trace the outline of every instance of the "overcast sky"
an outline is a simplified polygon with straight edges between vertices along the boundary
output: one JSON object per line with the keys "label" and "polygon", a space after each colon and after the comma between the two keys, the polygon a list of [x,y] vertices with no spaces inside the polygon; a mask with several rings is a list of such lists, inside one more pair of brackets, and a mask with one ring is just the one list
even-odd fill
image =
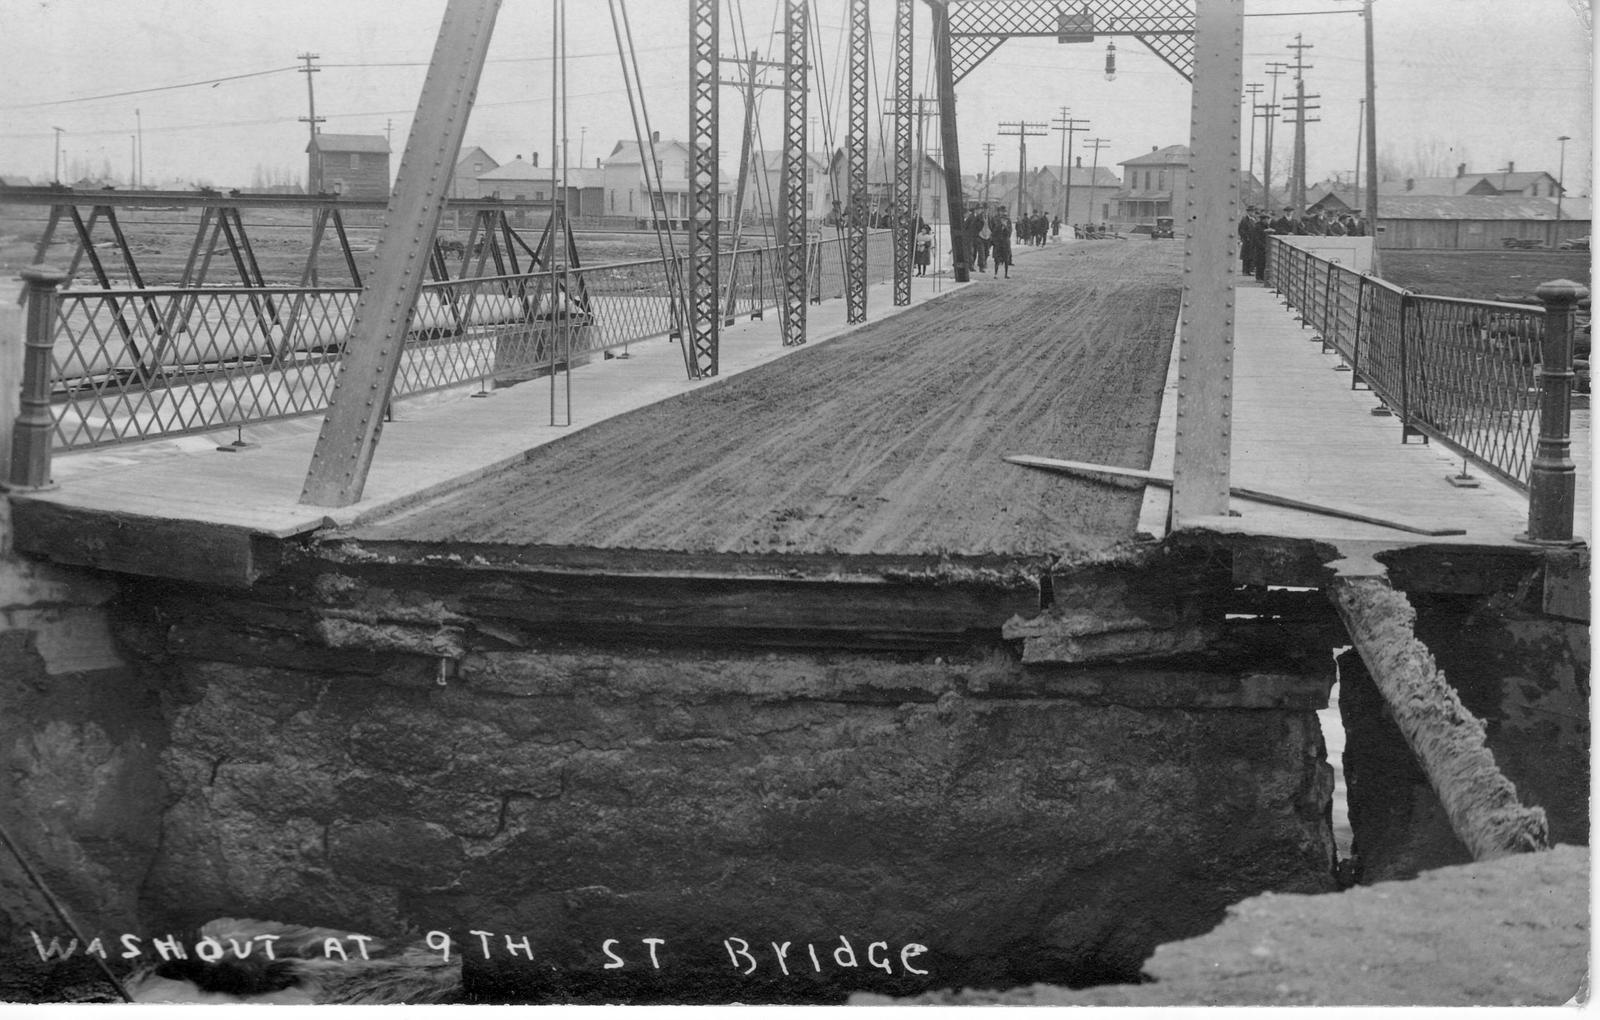
{"label": "overcast sky", "polygon": [[[258,167],[304,177],[306,75],[294,71],[299,52],[319,54],[315,99],[328,133],[391,133],[398,162],[445,1],[424,0],[0,0],[0,173],[50,178],[58,127],[64,164],[129,176],[133,138],[141,122],[145,183],[181,180],[247,186]],[[1592,176],[1592,41],[1582,0],[1379,0],[1375,4],[1379,148],[1404,162],[1424,153],[1446,166],[1558,170],[1558,136],[1565,135],[1568,192],[1587,193]],[[1122,37],[1115,82],[1104,79],[1105,43],[1061,45],[1052,40],[1010,40],[962,83],[957,91],[964,171],[984,169],[983,142],[995,142],[994,171],[1017,166],[1016,139],[997,137],[998,121],[1050,121],[1064,106],[1091,128],[1074,139],[1106,138],[1100,163],[1109,166],[1160,146],[1188,142],[1189,84],[1134,39]],[[1292,59],[1295,32],[1307,41],[1307,92],[1319,94],[1321,122],[1307,127],[1308,179],[1350,172],[1356,166],[1358,102],[1364,93],[1362,27],[1358,0],[1246,0],[1245,79],[1268,83],[1267,62]],[[467,137],[501,162],[537,151],[548,166],[551,150],[551,0],[504,0]],[[570,160],[590,165],[633,131],[605,0],[568,0],[567,77]],[[684,137],[687,123],[687,0],[627,0],[653,124],[665,136]],[[815,149],[829,125],[842,145],[845,0],[821,0],[821,70],[834,112],[813,95]],[[732,0],[744,18],[723,14],[724,53],[781,54],[774,0]],[[886,92],[894,3],[872,0],[876,94]],[[722,94],[723,165],[736,168],[742,97],[728,88]],[[917,3],[917,89],[933,96],[926,7]],[[781,96],[773,91],[760,103],[765,148],[781,146]],[[1061,135],[1053,133],[1030,144],[1031,165],[1058,162]],[[1281,126],[1274,178],[1287,169],[1290,130]],[[928,147],[937,148],[937,129],[929,123]],[[1278,78],[1280,100],[1294,79]]]}

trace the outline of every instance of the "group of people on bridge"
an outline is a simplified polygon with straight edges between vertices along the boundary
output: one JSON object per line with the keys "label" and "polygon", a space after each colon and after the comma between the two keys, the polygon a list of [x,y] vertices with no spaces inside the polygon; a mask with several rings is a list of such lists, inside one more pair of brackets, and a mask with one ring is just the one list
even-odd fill
{"label": "group of people on bridge", "polygon": [[1238,223],[1242,269],[1244,275],[1252,275],[1259,280],[1264,280],[1268,235],[1367,236],[1367,225],[1364,218],[1350,214],[1327,214],[1314,210],[1304,216],[1295,215],[1292,207],[1285,207],[1277,218],[1269,218],[1269,210],[1251,205]]}

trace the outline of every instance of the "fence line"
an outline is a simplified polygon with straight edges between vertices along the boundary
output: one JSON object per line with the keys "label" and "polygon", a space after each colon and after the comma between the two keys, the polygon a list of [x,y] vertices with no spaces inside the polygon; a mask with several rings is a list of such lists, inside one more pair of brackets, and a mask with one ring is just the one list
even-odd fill
{"label": "fence line", "polygon": [[[67,450],[196,433],[323,412],[327,407],[360,292],[356,287],[241,287],[69,289],[59,292],[51,359],[52,449]],[[391,396],[398,399],[459,386],[524,379],[626,344],[681,332],[659,258],[576,268],[566,277],[546,271],[426,282],[422,287]],[[759,317],[780,302],[781,248],[740,248],[731,303],[723,314]],[[844,296],[843,241],[824,236],[810,241],[811,299],[815,302]],[[890,231],[868,233],[868,284],[891,278],[893,258]]]}
{"label": "fence line", "polygon": [[1271,237],[1269,244],[1266,281],[1351,369],[1352,386],[1367,385],[1400,420],[1402,443],[1416,435],[1439,442],[1526,494],[1528,490],[1539,433],[1540,393],[1539,361],[1547,314],[1542,306],[1466,300],[1417,294]]}

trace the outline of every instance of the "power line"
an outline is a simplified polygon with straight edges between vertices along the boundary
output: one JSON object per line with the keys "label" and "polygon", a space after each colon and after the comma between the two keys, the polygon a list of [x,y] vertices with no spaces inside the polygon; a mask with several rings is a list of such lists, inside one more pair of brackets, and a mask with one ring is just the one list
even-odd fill
{"label": "power line", "polygon": [[284,67],[188,82],[96,95],[33,103],[0,105],[0,109],[24,109],[39,108],[166,91],[209,85],[213,87],[224,82],[301,70],[296,64]]}

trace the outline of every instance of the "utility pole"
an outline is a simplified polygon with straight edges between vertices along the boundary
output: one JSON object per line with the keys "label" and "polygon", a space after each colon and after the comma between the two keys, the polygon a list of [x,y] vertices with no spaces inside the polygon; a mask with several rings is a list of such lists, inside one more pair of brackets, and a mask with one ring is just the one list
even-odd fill
{"label": "utility pole", "polygon": [[1270,207],[1272,202],[1270,191],[1272,176],[1272,165],[1275,142],[1275,125],[1279,110],[1277,99],[1277,79],[1287,72],[1288,64],[1280,61],[1268,62],[1265,73],[1272,78],[1270,102],[1263,107],[1264,117],[1264,140],[1263,177],[1265,204]]}
{"label": "utility pole", "polygon": [[136,167],[136,187],[142,188],[143,182],[142,124],[142,116],[140,108],[136,108],[135,112],[136,116],[137,150]]}
{"label": "utility pole", "polygon": [[1377,242],[1378,220],[1378,198],[1374,54],[1374,38],[1372,8],[1372,0],[1365,0],[1364,7],[1366,115],[1366,162],[1367,166],[1366,207],[1367,233],[1374,238],[1372,273],[1380,273],[1380,250]]}
{"label": "utility pole", "polygon": [[1563,134],[1557,139],[1560,144],[1560,155],[1558,171],[1557,202],[1557,211],[1556,215],[1557,225],[1557,235],[1555,239],[1559,245],[1560,239],[1559,235],[1560,231],[1559,223],[1562,218],[1562,204],[1564,196],[1564,164],[1565,144],[1571,137]]}
{"label": "utility pole", "polygon": [[1095,221],[1095,201],[1097,197],[1097,183],[1098,157],[1101,149],[1110,144],[1110,139],[1096,138],[1086,140],[1086,147],[1092,147],[1094,151],[1094,156],[1091,174],[1090,197],[1090,222]]}
{"label": "utility pole", "polygon": [[1026,137],[1030,135],[1043,135],[1047,133],[1048,126],[1046,122],[1034,122],[1018,121],[1016,122],[1000,122],[998,133],[1003,136],[1017,136],[1019,140],[1019,173],[1016,220],[1020,222],[1025,215],[1027,158],[1026,153]]}
{"label": "utility pole", "polygon": [[[1253,82],[1246,84],[1244,89],[1245,97],[1251,108],[1250,123],[1250,143],[1249,160],[1246,171],[1246,178],[1247,184],[1253,176],[1255,163],[1255,122],[1257,118],[1257,109],[1259,105],[1256,100],[1265,87],[1263,83]],[[1254,185],[1247,187],[1246,205],[1249,206]]]}
{"label": "utility pole", "polygon": [[1296,51],[1295,66],[1296,91],[1295,104],[1295,130],[1291,185],[1291,202],[1297,217],[1303,215],[1305,210],[1305,180],[1306,164],[1305,141],[1305,125],[1308,121],[1307,111],[1319,107],[1306,105],[1308,99],[1321,98],[1317,95],[1307,96],[1304,86],[1303,73],[1313,67],[1304,63],[1304,51],[1315,47],[1302,41],[1302,34],[1296,33],[1296,42],[1286,47]]}
{"label": "utility pole", "polygon": [[986,160],[983,194],[983,202],[986,213],[990,195],[990,180],[992,176],[991,166],[992,156],[996,146],[992,143],[983,143]]}
{"label": "utility pole", "polygon": [[1362,134],[1364,130],[1365,112],[1365,99],[1358,100],[1358,128],[1357,147],[1354,171],[1353,197],[1359,205],[1361,190],[1361,164]]}
{"label": "utility pole", "polygon": [[307,76],[309,116],[297,118],[309,125],[309,144],[311,151],[307,189],[307,194],[320,194],[323,190],[323,177],[322,154],[314,147],[318,131],[317,125],[327,119],[316,115],[315,108],[314,88],[312,75],[321,71],[312,62],[319,59],[321,55],[313,53],[299,53],[296,58],[306,63],[299,71]]}
{"label": "utility pole", "polygon": [[57,127],[52,127],[54,134],[55,147],[54,160],[54,172],[53,179],[55,183],[61,183],[61,149],[60,142],[64,129]]}
{"label": "utility pole", "polygon": [[1067,107],[1063,106],[1059,117],[1053,121],[1053,128],[1062,134],[1064,151],[1062,156],[1063,178],[1065,193],[1061,216],[1064,223],[1070,223],[1071,178],[1072,174],[1072,135],[1077,132],[1086,132],[1088,128],[1088,120],[1069,118]]}

